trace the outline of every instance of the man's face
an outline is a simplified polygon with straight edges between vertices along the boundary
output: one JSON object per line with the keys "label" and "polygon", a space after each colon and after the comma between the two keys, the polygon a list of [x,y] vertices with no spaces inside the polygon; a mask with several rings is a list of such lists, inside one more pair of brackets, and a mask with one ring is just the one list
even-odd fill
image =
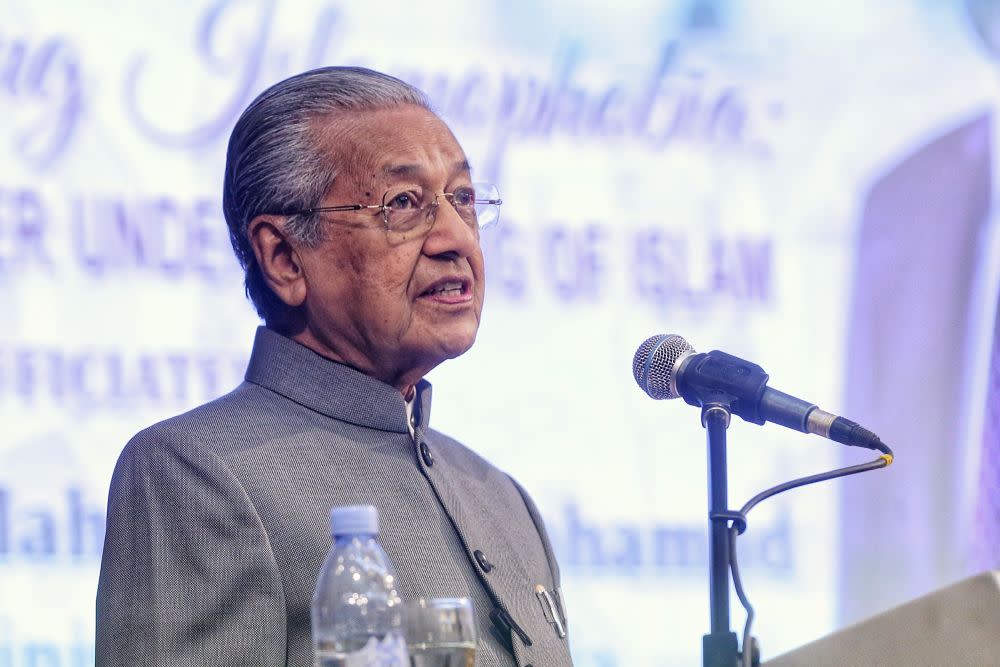
{"label": "man's face", "polygon": [[[315,247],[297,247],[306,286],[304,307],[307,330],[295,338],[321,354],[344,362],[399,388],[408,386],[445,359],[457,356],[472,347],[478,329],[485,290],[483,258],[477,229],[468,225],[444,198],[439,198],[434,224],[426,234],[411,234],[403,239],[387,233],[382,215],[377,209],[343,213],[323,213],[323,240]],[[320,206],[348,204],[380,204],[384,193],[419,192],[429,197],[471,184],[466,156],[449,129],[431,111],[411,105],[338,117],[318,128],[320,140],[344,167]]]}

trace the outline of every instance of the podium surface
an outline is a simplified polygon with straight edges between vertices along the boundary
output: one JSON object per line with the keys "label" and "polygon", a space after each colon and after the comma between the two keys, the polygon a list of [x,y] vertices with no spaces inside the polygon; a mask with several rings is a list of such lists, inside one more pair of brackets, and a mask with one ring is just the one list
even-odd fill
{"label": "podium surface", "polygon": [[894,608],[784,654],[764,663],[765,667],[984,667],[1000,664],[1000,570],[980,574]]}

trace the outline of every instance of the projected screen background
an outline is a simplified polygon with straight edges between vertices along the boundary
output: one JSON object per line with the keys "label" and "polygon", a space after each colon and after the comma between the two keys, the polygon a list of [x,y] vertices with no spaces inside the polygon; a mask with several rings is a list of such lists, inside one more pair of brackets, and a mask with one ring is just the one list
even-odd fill
{"label": "projected screen background", "polygon": [[[699,663],[701,635],[708,630],[706,449],[698,411],[677,401],[653,402],[631,378],[631,357],[642,339],[657,333],[680,333],[699,350],[721,349],[763,365],[778,388],[869,424],[897,449],[899,468],[852,480],[852,503],[892,496],[883,508],[854,513],[837,482],[789,492],[755,509],[738,551],[766,658],[962,575],[979,407],[984,333],[992,324],[997,262],[992,173],[1000,20],[989,2],[755,2],[633,2],[613,10],[598,2],[367,3],[210,0],[152,4],[5,1],[0,12],[0,667],[92,666],[95,594],[108,482],[120,448],[136,430],[226,392],[240,382],[257,319],[245,297],[219,205],[225,145],[236,116],[259,91],[289,74],[327,64],[363,65],[394,74],[424,89],[465,147],[477,178],[498,182],[504,199],[501,226],[485,239],[488,285],[482,330],[472,351],[434,371],[434,427],[458,438],[515,477],[531,492],[545,517],[562,568],[574,659],[580,667],[692,665]],[[734,507],[769,485],[867,457],[775,426],[762,428],[736,420],[729,431],[730,494]],[[944,379],[906,360],[943,344],[953,371]],[[955,401],[912,403],[913,387],[945,382]],[[952,456],[941,466],[932,451],[943,437]],[[930,482],[920,500],[906,490]],[[889,570],[900,577],[873,591]],[[734,630],[744,616],[734,604]]]}

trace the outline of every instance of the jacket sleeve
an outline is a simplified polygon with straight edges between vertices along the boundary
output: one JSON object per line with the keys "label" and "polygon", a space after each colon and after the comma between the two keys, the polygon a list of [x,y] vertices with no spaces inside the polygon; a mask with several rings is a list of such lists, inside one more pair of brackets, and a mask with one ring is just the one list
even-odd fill
{"label": "jacket sleeve", "polygon": [[214,452],[161,425],[138,435],[122,450],[110,486],[106,533],[97,596],[96,667],[150,666],[276,666],[286,664],[286,614],[281,580],[267,535],[245,491],[222,460]]}

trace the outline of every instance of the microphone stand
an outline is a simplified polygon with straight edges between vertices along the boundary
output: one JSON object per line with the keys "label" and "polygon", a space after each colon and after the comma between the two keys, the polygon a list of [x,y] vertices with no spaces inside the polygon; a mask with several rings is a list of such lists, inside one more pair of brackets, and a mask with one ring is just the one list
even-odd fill
{"label": "microphone stand", "polygon": [[[834,419],[851,432],[831,439],[847,444],[881,451],[879,458],[868,463],[846,467],[792,480],[770,488],[756,495],[737,512],[728,509],[726,437],[732,414],[736,414],[753,423],[764,424],[766,420],[761,412],[768,376],[761,367],[717,351],[707,354],[695,354],[683,339],[662,336],[650,338],[637,351],[632,368],[638,383],[653,398],[682,398],[690,405],[701,407],[701,420],[707,435],[710,538],[709,557],[710,632],[703,636],[703,667],[736,667],[740,663],[758,667],[760,659],[756,639],[749,635],[754,613],[743,589],[733,547],[735,536],[746,530],[746,513],[760,502],[779,493],[805,485],[885,467],[893,462],[893,452],[874,435],[852,422],[838,418]],[[651,392],[650,373],[659,344],[671,339],[687,359],[679,369],[673,367],[676,359],[670,361],[667,368],[656,368],[659,375]],[[731,579],[747,614],[747,621],[744,627],[742,652],[736,634],[730,628],[729,588]],[[806,404],[780,392],[772,392],[771,407],[783,402]],[[806,430],[788,420],[788,415],[780,416],[776,422],[800,430]],[[696,372],[681,373],[695,363]],[[661,391],[670,388],[670,379],[677,383],[669,393]]]}
{"label": "microphone stand", "polygon": [[710,608],[710,633],[703,636],[703,667],[736,667],[739,661],[738,635],[730,629],[730,598],[729,594],[730,574],[730,536],[729,523],[732,514],[728,509],[726,438],[734,399],[720,391],[702,404],[702,424],[707,434],[710,537],[709,548],[710,561],[709,582]]}

